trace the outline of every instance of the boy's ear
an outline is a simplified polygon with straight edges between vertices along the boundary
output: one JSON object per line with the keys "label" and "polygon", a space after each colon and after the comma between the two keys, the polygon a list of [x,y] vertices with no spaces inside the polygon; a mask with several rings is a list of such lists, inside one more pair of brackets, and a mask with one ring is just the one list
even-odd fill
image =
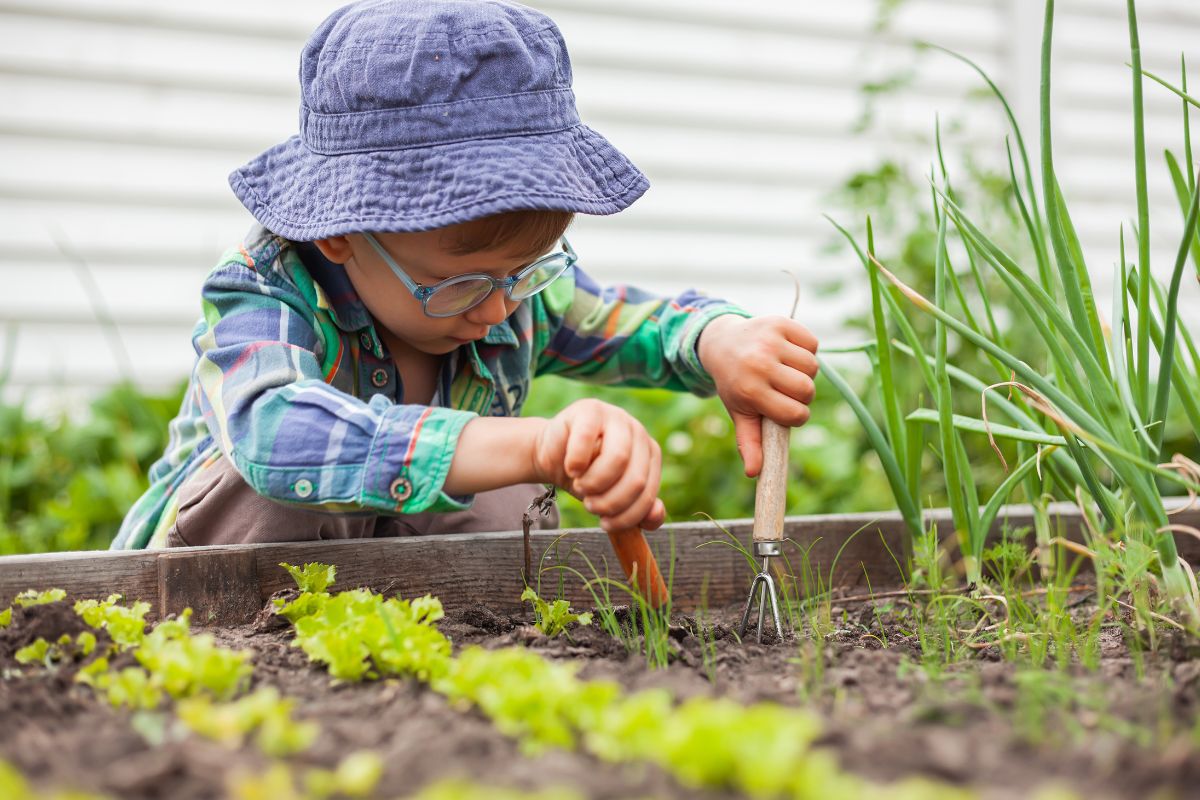
{"label": "boy's ear", "polygon": [[353,256],[353,250],[347,236],[336,236],[334,237],[314,240],[314,244],[329,261],[339,264],[344,264]]}

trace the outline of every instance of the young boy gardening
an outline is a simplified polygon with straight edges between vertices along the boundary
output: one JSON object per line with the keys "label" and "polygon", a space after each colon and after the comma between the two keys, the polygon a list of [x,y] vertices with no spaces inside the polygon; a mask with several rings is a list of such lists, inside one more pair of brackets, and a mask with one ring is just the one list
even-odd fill
{"label": "young boy gardening", "polygon": [[748,476],[760,469],[760,414],[792,427],[806,421],[816,372],[816,339],[800,325],[783,317],[754,319],[735,306],[690,292],[669,300],[630,287],[600,288],[580,267],[565,234],[574,213],[611,214],[626,208],[648,188],[647,179],[620,153],[577,118],[565,45],[553,21],[532,9],[496,0],[399,0],[348,5],[318,27],[302,52],[300,132],[230,175],[232,189],[258,222],[241,246],[225,255],[203,284],[203,318],[193,333],[197,360],[165,454],[150,470],[151,487],[129,512],[113,547],[134,548],[514,529],[543,482],[577,495],[607,530],[659,527],[666,513],[658,496],[661,452],[640,423],[615,405],[580,400],[551,419],[519,417],[532,378],[553,373],[599,382],[719,394],[731,415]]}

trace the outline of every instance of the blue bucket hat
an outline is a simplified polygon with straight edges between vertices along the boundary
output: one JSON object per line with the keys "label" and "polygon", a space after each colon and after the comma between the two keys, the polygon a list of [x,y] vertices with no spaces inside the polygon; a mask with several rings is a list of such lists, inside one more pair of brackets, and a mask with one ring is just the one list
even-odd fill
{"label": "blue bucket hat", "polygon": [[397,232],[426,230],[519,209],[548,209],[607,215],[629,207],[650,185],[644,175],[603,137],[581,123],[574,102],[571,68],[564,41],[554,22],[540,12],[504,0],[375,0],[342,7],[322,23],[307,42],[300,61],[300,133],[271,148],[230,175],[231,188],[248,210],[268,229],[291,240],[306,241],[354,232]]}

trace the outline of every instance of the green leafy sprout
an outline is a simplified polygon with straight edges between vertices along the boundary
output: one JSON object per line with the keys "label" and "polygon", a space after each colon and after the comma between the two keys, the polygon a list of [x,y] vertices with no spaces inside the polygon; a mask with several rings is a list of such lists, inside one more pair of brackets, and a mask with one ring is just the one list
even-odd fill
{"label": "green leafy sprout", "polygon": [[[890,797],[967,798],[972,794],[915,780],[878,788],[842,771],[832,755],[812,747],[822,730],[818,719],[807,711],[765,702],[745,707],[729,699],[695,698],[679,704],[665,690],[647,690],[627,695],[617,682],[577,678],[578,664],[550,661],[525,648],[468,648],[454,657],[447,638],[436,628],[442,605],[430,596],[409,602],[360,589],[330,595],[323,591],[312,612],[293,621],[296,642],[313,660],[325,663],[334,679],[359,680],[392,675],[416,676],[459,708],[477,707],[504,733],[517,739],[523,751],[532,755],[550,748],[583,748],[608,762],[654,762],[691,788],[732,788],[759,797],[824,798]],[[407,652],[402,662],[387,654]]]}
{"label": "green leafy sprout", "polygon": [[560,599],[549,602],[542,599],[533,587],[526,587],[520,600],[532,603],[534,608],[535,625],[546,637],[553,638],[566,631],[569,626],[576,624],[586,626],[592,624],[592,612],[572,613],[568,600]]}
{"label": "green leafy sprout", "polygon": [[64,590],[55,588],[42,591],[28,590],[21,592],[14,598],[13,603],[18,606],[25,607],[39,606],[61,601],[66,598],[66,593]]}

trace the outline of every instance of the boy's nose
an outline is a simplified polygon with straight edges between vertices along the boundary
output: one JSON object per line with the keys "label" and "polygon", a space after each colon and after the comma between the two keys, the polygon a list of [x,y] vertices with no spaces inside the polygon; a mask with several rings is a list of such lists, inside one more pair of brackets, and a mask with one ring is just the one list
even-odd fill
{"label": "boy's nose", "polygon": [[467,312],[468,318],[473,322],[490,326],[499,324],[507,318],[508,314],[504,292],[496,289],[492,294],[476,307]]}

